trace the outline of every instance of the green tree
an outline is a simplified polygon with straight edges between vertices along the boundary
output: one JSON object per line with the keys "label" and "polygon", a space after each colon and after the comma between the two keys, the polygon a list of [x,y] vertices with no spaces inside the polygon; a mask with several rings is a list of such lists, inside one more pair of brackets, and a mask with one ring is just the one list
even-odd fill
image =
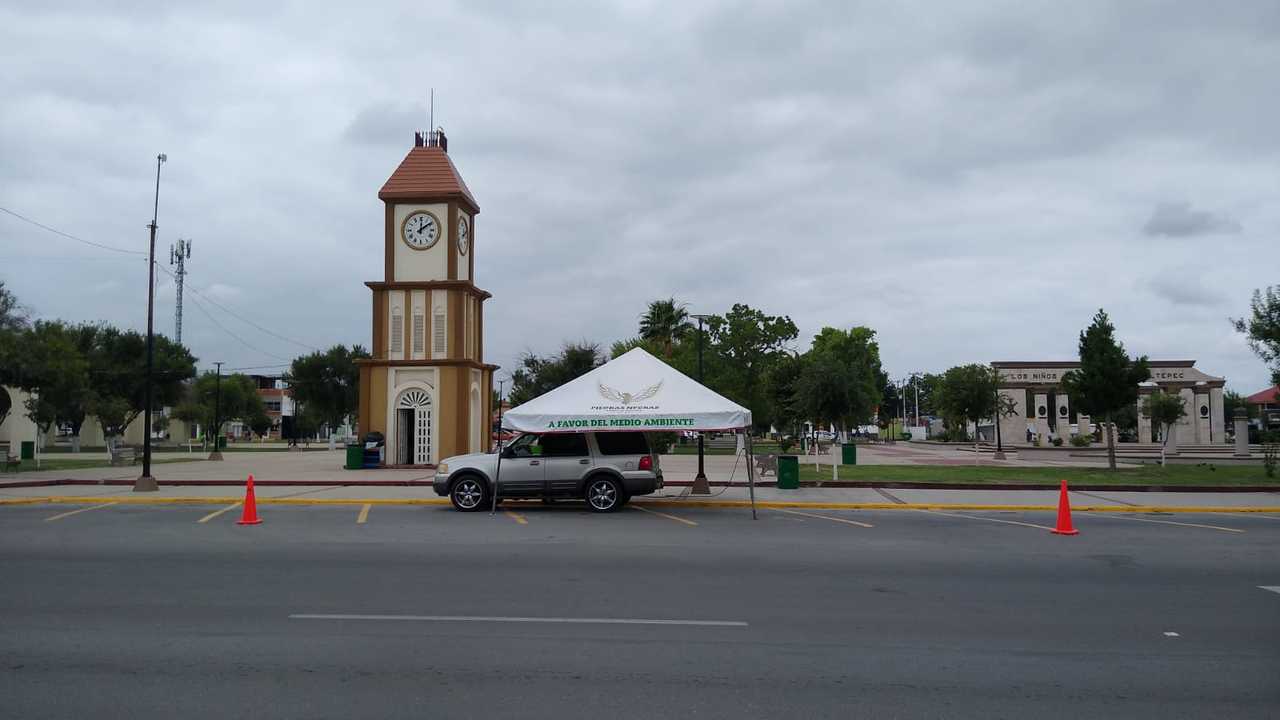
{"label": "green tree", "polygon": [[1223,396],[1224,427],[1229,428],[1233,427],[1235,413],[1237,409],[1243,409],[1248,417],[1251,419],[1257,418],[1257,411],[1256,406],[1249,405],[1243,395],[1234,391],[1227,390]]}
{"label": "green tree", "polygon": [[1254,290],[1250,303],[1251,315],[1246,318],[1232,319],[1232,323],[1237,331],[1246,335],[1250,346],[1259,357],[1271,366],[1273,383],[1280,385],[1280,286],[1269,286],[1262,290]]}
{"label": "green tree", "polygon": [[679,304],[673,297],[665,300],[656,300],[650,303],[646,311],[640,318],[639,331],[640,338],[662,349],[662,356],[669,359],[676,344],[682,341],[694,331],[685,304]]}
{"label": "green tree", "polygon": [[71,418],[78,411],[83,421],[83,405],[89,382],[89,364],[77,341],[76,329],[59,321],[39,321],[17,333],[6,382],[19,388],[30,395],[24,401],[27,416],[37,425],[41,439],[55,423]]}
{"label": "green tree", "polygon": [[[107,437],[120,435],[145,408],[146,382],[146,337],[134,330],[123,331],[109,326],[97,326],[89,360],[91,371],[87,411],[98,418]],[[195,376],[195,359],[186,348],[162,335],[155,335],[153,351],[153,410],[179,404],[186,394],[186,382]]]}
{"label": "green tree", "polygon": [[1064,374],[1061,384],[1080,412],[1095,418],[1102,418],[1106,429],[1109,467],[1116,470],[1114,418],[1125,406],[1136,405],[1139,383],[1149,380],[1150,374],[1146,355],[1131,360],[1125,352],[1123,345],[1115,337],[1115,329],[1105,311],[1100,308],[1089,327],[1080,333],[1079,346],[1080,368]]}
{"label": "green tree", "polygon": [[5,287],[4,281],[0,279],[0,332],[14,332],[24,330],[28,325],[29,316],[27,308],[21,305],[15,295]]}
{"label": "green tree", "polygon": [[216,372],[206,371],[187,387],[187,393],[175,409],[174,416],[187,422],[199,422],[206,430],[206,437],[214,438],[220,435],[225,424],[232,421],[239,421],[249,425],[251,420],[260,415],[265,415],[265,410],[255,382],[248,376],[239,373],[221,376],[220,383]]}
{"label": "green tree", "polygon": [[998,375],[996,370],[987,365],[969,364],[948,369],[943,375],[935,399],[936,404],[940,407],[949,424],[958,421],[972,422],[975,426],[974,441],[975,463],[978,459],[978,436],[975,428],[982,419],[994,418],[1002,408],[997,399]]}
{"label": "green tree", "polygon": [[788,353],[773,363],[766,378],[766,387],[767,399],[772,410],[771,424],[782,434],[799,434],[798,427],[804,414],[804,409],[799,407],[797,401],[798,384],[806,366],[806,356]]}
{"label": "green tree", "polygon": [[1143,402],[1143,411],[1160,430],[1162,442],[1161,447],[1161,466],[1165,465],[1165,452],[1170,431],[1177,422],[1188,414],[1183,400],[1179,395],[1157,391],[1149,395]]}
{"label": "green tree", "polygon": [[[611,346],[610,351],[610,359],[615,359],[635,348],[640,348],[653,355],[658,356],[664,356],[664,349],[653,342],[640,337],[635,337],[614,342]],[[667,356],[669,363],[671,357]]]}
{"label": "green tree", "polygon": [[[743,304],[735,304],[725,316],[710,316],[706,323],[707,361],[706,386],[750,409],[757,428],[768,428],[773,418],[764,382],[773,366],[788,356],[788,346],[798,335],[798,329],[788,316],[771,316]],[[683,348],[693,347],[697,343],[684,343]],[[696,368],[696,348],[692,356]]]}
{"label": "green tree", "polygon": [[334,440],[333,433],[357,411],[359,404],[359,368],[355,360],[369,358],[368,352],[358,344],[349,348],[342,345],[336,345],[324,352],[316,352],[294,359],[285,378],[292,390],[294,399],[302,403],[330,428],[330,444]]}
{"label": "green tree", "polygon": [[881,397],[880,381],[883,371],[874,329],[858,326],[846,331],[827,327],[816,335],[806,356],[808,361],[799,376],[796,386],[796,407],[813,420],[834,425],[843,433],[850,425],[861,424],[872,416]]}
{"label": "green tree", "polygon": [[260,438],[264,438],[269,433],[273,426],[273,423],[259,402],[258,408],[244,421],[250,430]]}
{"label": "green tree", "polygon": [[585,342],[578,343],[565,343],[558,355],[543,358],[527,351],[519,360],[519,366],[512,374],[512,384],[508,399],[512,406],[517,406],[558,387],[604,364],[605,360],[598,344]]}

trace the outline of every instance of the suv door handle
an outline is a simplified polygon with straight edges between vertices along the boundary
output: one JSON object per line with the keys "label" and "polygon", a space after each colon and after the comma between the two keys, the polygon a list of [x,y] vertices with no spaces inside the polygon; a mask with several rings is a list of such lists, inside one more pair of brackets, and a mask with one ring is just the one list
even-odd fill
{"label": "suv door handle", "polygon": [[590,459],[585,458],[578,460],[579,464],[586,465],[590,463]]}
{"label": "suv door handle", "polygon": [[530,466],[536,466],[540,465],[540,461],[538,460],[531,460],[530,462]]}

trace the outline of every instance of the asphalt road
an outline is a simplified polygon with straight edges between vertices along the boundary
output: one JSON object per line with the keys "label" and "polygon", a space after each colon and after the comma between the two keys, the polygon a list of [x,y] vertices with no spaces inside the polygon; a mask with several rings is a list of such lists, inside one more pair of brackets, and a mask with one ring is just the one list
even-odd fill
{"label": "asphalt road", "polygon": [[105,507],[47,520],[85,506],[0,507],[0,717],[28,718],[755,717],[982,718],[1262,718],[1280,715],[1280,594],[1258,586],[1280,586],[1280,519],[1248,515],[1108,516],[1077,514],[1078,537],[1057,537],[1034,525],[1052,524],[1048,513],[819,512],[820,517],[765,510],[754,523],[744,511],[668,509],[593,516],[574,506],[519,506],[515,514],[465,515],[437,507],[373,507],[359,524],[359,507],[265,507],[262,526],[238,527],[236,510],[197,523],[219,507]]}

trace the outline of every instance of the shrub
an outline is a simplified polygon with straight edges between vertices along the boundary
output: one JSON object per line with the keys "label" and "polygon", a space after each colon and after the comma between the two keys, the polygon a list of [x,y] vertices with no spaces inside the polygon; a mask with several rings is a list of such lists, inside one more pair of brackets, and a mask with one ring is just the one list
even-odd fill
{"label": "shrub", "polygon": [[1263,461],[1264,471],[1267,478],[1275,478],[1280,464],[1280,433],[1274,432],[1268,432],[1263,437]]}
{"label": "shrub", "polygon": [[790,437],[785,437],[779,440],[779,446],[780,454],[788,454],[794,445],[794,441]]}
{"label": "shrub", "polygon": [[1071,445],[1075,447],[1089,447],[1093,441],[1090,435],[1074,435],[1070,441]]}
{"label": "shrub", "polygon": [[1062,437],[1056,437],[1052,439],[1052,443],[1054,447],[1061,447],[1063,443]]}

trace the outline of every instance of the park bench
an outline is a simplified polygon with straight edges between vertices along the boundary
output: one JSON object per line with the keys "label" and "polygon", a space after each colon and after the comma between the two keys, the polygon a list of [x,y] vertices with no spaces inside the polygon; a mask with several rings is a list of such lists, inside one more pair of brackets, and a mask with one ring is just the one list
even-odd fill
{"label": "park bench", "polygon": [[130,465],[128,466],[136,465],[138,452],[136,448],[132,446],[122,445],[111,447],[110,454],[111,456],[110,463],[112,467]]}
{"label": "park bench", "polygon": [[12,454],[10,442],[4,442],[0,444],[0,461],[3,465],[4,471],[16,470],[22,464],[19,456]]}
{"label": "park bench", "polygon": [[771,472],[776,478],[777,474],[777,457],[774,453],[755,457],[755,463],[760,477]]}

